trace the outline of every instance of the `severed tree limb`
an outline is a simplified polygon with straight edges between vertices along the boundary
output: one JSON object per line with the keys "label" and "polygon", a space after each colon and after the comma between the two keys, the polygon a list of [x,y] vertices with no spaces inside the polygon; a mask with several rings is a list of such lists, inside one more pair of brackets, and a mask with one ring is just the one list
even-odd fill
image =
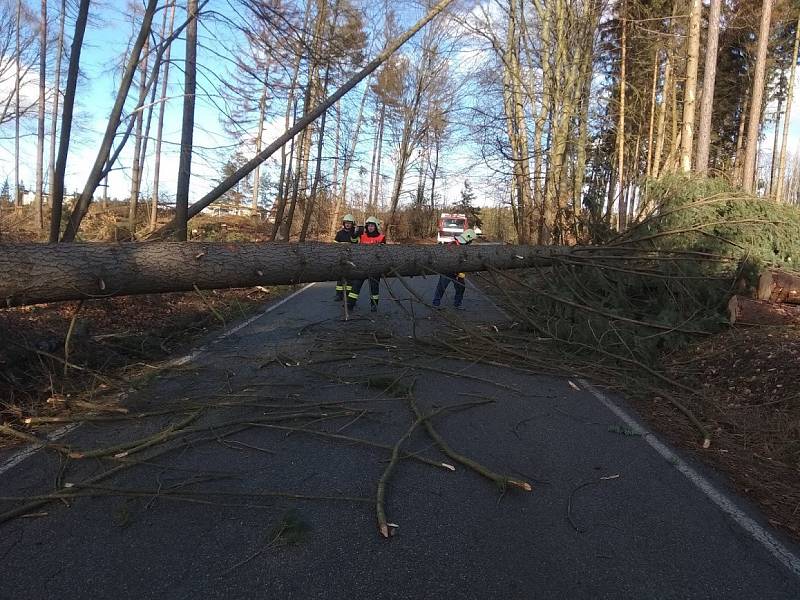
{"label": "severed tree limb", "polygon": [[526,491],[531,491],[532,489],[530,484],[526,482],[512,479],[507,476],[498,474],[471,459],[460,454],[454,451],[435,430],[429,418],[423,416],[413,397],[409,397],[409,403],[414,413],[423,423],[428,433],[445,455],[491,480],[503,491],[510,486]]}
{"label": "severed tree limb", "polygon": [[390,461],[380,478],[378,482],[376,494],[376,513],[379,533],[385,538],[389,538],[394,533],[395,525],[387,523],[385,512],[385,495],[387,482],[398,461],[402,444],[409,438],[414,431],[424,419],[424,417],[418,417],[412,424],[401,438],[395,444],[393,448]]}

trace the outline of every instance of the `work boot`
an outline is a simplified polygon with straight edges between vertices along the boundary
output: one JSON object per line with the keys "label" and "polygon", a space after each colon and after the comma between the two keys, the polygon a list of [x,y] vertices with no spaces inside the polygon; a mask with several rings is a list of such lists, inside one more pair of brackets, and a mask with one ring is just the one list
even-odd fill
{"label": "work boot", "polygon": [[453,308],[456,310],[462,311],[466,309],[460,304],[457,305],[453,305],[455,306]]}
{"label": "work boot", "polygon": [[370,309],[372,313],[377,312],[377,303],[371,303],[371,307]]}

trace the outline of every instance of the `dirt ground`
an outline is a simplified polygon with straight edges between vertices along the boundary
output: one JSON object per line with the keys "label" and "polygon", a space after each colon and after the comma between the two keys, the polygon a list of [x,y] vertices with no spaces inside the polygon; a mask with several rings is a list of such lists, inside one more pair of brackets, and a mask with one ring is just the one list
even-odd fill
{"label": "dirt ground", "polygon": [[[174,356],[195,344],[212,330],[251,313],[269,300],[283,293],[284,287],[248,289],[136,296],[63,303],[0,310],[0,335],[5,342],[0,349],[0,422],[13,424],[30,414],[53,415],[80,408],[79,402],[92,401],[99,394],[120,388],[157,373],[157,363]],[[69,339],[67,362],[75,366],[65,369],[65,340],[74,318],[73,331]]]}
{"label": "dirt ground", "polygon": [[671,377],[702,392],[697,400],[685,399],[712,434],[712,446],[704,450],[700,446],[696,431],[664,404],[659,402],[637,403],[639,408],[655,428],[665,434],[674,444],[690,450],[704,460],[728,474],[737,489],[761,505],[771,523],[800,539],[800,395],[796,383],[800,378],[800,328],[753,327],[732,329],[693,346],[684,353],[669,357],[667,367]]}

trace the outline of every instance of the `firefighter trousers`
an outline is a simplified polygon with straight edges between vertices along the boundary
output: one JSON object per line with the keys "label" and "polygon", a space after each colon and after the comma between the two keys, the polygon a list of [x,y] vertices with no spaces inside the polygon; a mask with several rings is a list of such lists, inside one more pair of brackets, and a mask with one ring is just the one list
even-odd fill
{"label": "firefighter trousers", "polygon": [[441,300],[447,288],[451,282],[454,284],[455,292],[454,302],[453,303],[456,307],[461,306],[465,290],[465,275],[462,273],[453,273],[440,275],[433,300],[433,306],[440,306]]}
{"label": "firefighter trousers", "polygon": [[370,293],[370,305],[377,305],[379,301],[380,278],[376,277],[370,277],[366,280],[362,280],[352,283],[352,293],[354,293],[354,299],[353,303],[358,300],[361,288],[365,281],[369,281]]}

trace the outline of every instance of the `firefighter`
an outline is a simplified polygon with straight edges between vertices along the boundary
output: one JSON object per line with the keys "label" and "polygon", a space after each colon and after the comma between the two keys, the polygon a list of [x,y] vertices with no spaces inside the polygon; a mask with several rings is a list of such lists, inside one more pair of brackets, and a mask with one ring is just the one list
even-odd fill
{"label": "firefighter", "polygon": [[[386,236],[380,230],[380,222],[376,217],[372,216],[365,220],[365,228],[360,237],[360,244],[386,244]],[[377,308],[379,300],[379,289],[380,277],[369,277],[370,294],[370,302],[371,312],[377,312]],[[354,286],[354,291],[357,295],[360,291],[360,285],[358,291]]]}
{"label": "firefighter", "polygon": [[[432,303],[434,307],[440,307],[442,298],[451,281],[453,282],[455,290],[455,295],[453,305],[455,309],[463,309],[462,304],[465,288],[465,273],[449,273],[440,275]],[[476,232],[472,229],[467,229],[461,234],[454,237],[453,241],[447,244],[456,246],[469,245],[476,237]]]}
{"label": "firefighter", "polygon": [[[359,243],[359,232],[357,231],[355,217],[351,214],[346,214],[342,220],[342,227],[336,234],[334,242],[338,243]],[[349,282],[345,279],[341,279],[337,282],[335,300],[342,301],[346,291],[348,296],[348,305],[354,305],[358,297],[358,293],[353,294],[353,284],[358,284],[359,289],[362,282]]]}

